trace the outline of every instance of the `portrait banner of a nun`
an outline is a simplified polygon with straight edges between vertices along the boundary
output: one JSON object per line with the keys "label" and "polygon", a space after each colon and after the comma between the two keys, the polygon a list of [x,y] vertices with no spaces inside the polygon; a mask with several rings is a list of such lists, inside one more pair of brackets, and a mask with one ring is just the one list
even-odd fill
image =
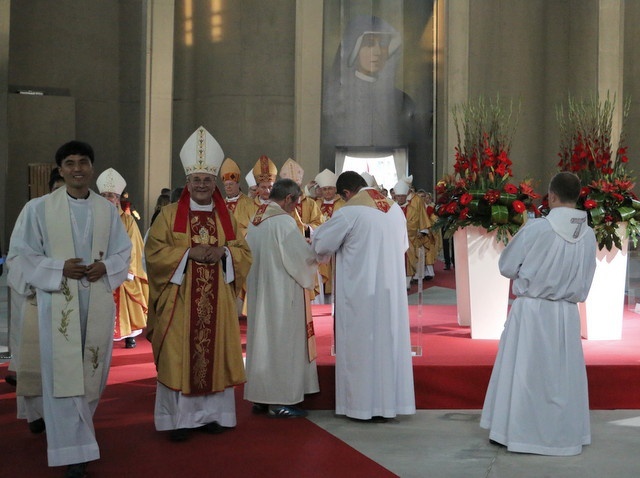
{"label": "portrait banner of a nun", "polygon": [[[333,169],[336,150],[392,151],[399,148],[405,149],[409,159],[409,167],[412,171],[431,170],[432,158],[430,149],[431,135],[429,124],[432,107],[432,60],[425,48],[423,40],[432,15],[432,2],[425,2],[412,9],[397,9],[397,1],[377,3],[388,5],[388,10],[375,11],[371,8],[348,8],[347,2],[330,1],[325,4],[325,52],[334,52],[333,60],[329,60],[329,53],[325,54],[322,112],[322,167]],[[388,13],[394,20],[386,21],[377,13]],[[415,25],[411,32],[407,32],[407,26]],[[408,38],[412,42],[407,45],[404,40]],[[429,164],[418,165],[418,160]],[[335,46],[337,32],[339,45]]]}

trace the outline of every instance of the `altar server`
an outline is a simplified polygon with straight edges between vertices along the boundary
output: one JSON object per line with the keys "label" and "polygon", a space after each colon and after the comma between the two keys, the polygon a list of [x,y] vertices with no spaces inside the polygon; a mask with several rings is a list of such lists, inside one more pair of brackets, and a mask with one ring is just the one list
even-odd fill
{"label": "altar server", "polygon": [[562,171],[552,178],[548,191],[550,212],[547,217],[531,220],[515,235],[501,255],[499,265],[502,275],[513,280],[512,291],[516,297],[511,308],[500,340],[498,352],[485,399],[480,426],[490,430],[489,438],[494,443],[506,446],[509,451],[547,455],[578,455],[591,442],[587,380],[580,333],[580,319],[577,303],[586,300],[596,268],[596,239],[593,231],[588,225],[586,212],[574,209],[582,187],[578,176]]}

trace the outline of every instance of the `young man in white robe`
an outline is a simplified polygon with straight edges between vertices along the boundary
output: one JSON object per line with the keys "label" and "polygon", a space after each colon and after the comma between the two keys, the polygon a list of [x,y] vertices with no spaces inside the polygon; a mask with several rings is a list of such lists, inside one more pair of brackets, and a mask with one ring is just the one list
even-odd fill
{"label": "young man in white robe", "polygon": [[20,257],[20,265],[26,283],[35,289],[37,293],[44,420],[46,424],[49,466],[67,466],[66,477],[73,478],[86,476],[86,463],[100,457],[93,424],[93,415],[107,380],[111,357],[114,311],[113,291],[127,278],[131,244],[115,208],[107,201],[89,189],[93,174],[94,153],[90,145],[76,140],[62,145],[56,153],[56,162],[66,185],[51,194],[30,202],[25,206],[24,219],[13,235],[15,239],[15,254]]}
{"label": "young man in white robe", "polygon": [[244,398],[254,403],[253,412],[266,413],[275,418],[292,418],[306,416],[306,411],[293,406],[303,400],[305,394],[319,392],[319,387],[315,356],[315,338],[312,334],[313,328],[305,292],[313,289],[317,272],[317,263],[313,251],[299,230],[295,219],[290,215],[295,208],[302,193],[298,184],[290,179],[281,179],[274,184],[270,194],[270,202],[260,207],[249,225],[247,239],[253,255],[253,263],[248,277],[247,288],[248,297],[246,366],[247,380],[244,390]]}
{"label": "young man in white robe", "polygon": [[490,430],[489,437],[492,443],[506,446],[509,451],[547,455],[567,456],[580,454],[583,446],[591,443],[586,369],[582,349],[578,304],[587,298],[596,266],[596,239],[593,231],[588,225],[586,212],[574,208],[581,189],[579,177],[563,171],[551,179],[548,195],[551,211],[547,217],[531,220],[515,235],[501,255],[499,263],[501,274],[513,280],[512,289],[515,297],[500,340],[498,352],[486,395],[480,425]]}
{"label": "young man in white robe", "polygon": [[312,247],[323,262],[336,253],[335,312],[336,374],[336,414],[364,420],[393,418],[397,415],[415,414],[415,404],[407,293],[404,284],[405,271],[404,256],[408,246],[405,218],[401,208],[374,188],[368,187],[363,177],[350,170],[339,175],[336,185],[338,192],[347,203],[314,232]]}

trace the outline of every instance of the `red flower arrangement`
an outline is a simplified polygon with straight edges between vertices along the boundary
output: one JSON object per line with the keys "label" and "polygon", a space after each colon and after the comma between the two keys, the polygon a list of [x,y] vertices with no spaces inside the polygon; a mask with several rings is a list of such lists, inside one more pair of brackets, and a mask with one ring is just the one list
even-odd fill
{"label": "red flower arrangement", "polygon": [[457,134],[458,144],[455,149],[454,175],[445,176],[436,186],[437,201],[436,206],[436,214],[439,218],[435,227],[441,229],[445,239],[452,237],[457,229],[471,225],[480,226],[489,231],[497,230],[497,239],[507,244],[510,237],[515,234],[527,218],[527,212],[539,214],[531,201],[539,196],[534,191],[530,180],[524,181],[518,185],[511,183],[512,175],[512,162],[509,156],[511,138],[515,129],[510,123],[512,108],[510,103],[508,111],[503,108],[498,97],[495,102],[485,103],[483,98],[453,108],[453,116]]}
{"label": "red flower arrangement", "polygon": [[640,217],[640,203],[633,191],[634,181],[625,167],[628,162],[627,147],[625,143],[624,124],[629,112],[630,100],[624,102],[622,114],[622,125],[618,145],[614,150],[612,143],[612,129],[615,99],[611,100],[608,94],[606,100],[600,101],[597,96],[585,101],[575,101],[569,98],[566,116],[561,106],[557,112],[561,133],[559,170],[573,172],[579,176],[583,185],[577,207],[587,211],[589,224],[594,230],[600,249],[606,247],[610,251],[614,245],[621,250],[622,244],[618,226],[622,221],[627,223],[626,236],[631,238],[635,247],[639,230],[636,217]]}

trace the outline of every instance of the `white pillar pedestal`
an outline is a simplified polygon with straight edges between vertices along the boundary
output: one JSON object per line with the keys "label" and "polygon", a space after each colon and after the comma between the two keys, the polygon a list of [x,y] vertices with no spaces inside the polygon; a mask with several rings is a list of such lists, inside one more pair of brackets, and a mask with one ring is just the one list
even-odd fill
{"label": "white pillar pedestal", "polygon": [[[621,340],[625,298],[625,284],[628,256],[627,252],[629,239],[625,238],[622,242],[622,250],[614,246],[610,252],[605,248],[596,252],[596,269],[590,292],[585,302],[579,304],[582,337],[589,340]],[[626,224],[618,228],[618,234],[623,238],[626,234]]]}
{"label": "white pillar pedestal", "polygon": [[502,276],[499,271],[498,262],[501,253],[504,248],[504,244],[496,241],[496,230],[489,233],[483,228],[472,226],[457,230],[454,236],[456,288],[458,319],[459,325],[471,327],[471,339],[499,339],[503,329],[507,314],[510,280]]}

